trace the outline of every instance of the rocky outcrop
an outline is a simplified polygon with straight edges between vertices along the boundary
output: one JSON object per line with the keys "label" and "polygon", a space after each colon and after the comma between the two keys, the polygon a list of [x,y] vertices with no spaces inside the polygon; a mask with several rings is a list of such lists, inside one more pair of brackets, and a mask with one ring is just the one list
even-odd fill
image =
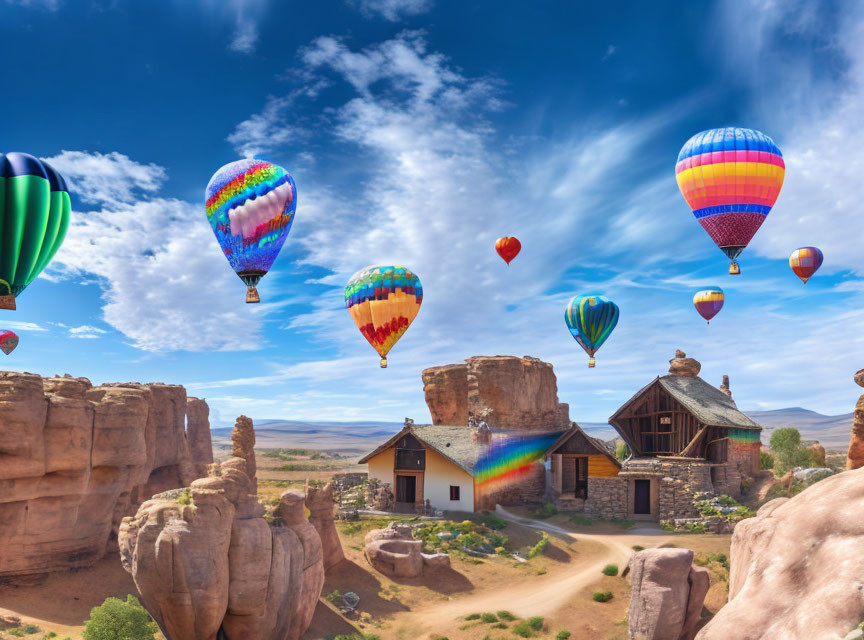
{"label": "rocky outcrop", "polygon": [[[719,388],[726,395],[731,398],[732,396],[729,380],[729,375],[723,375],[722,382]],[[701,364],[700,367],[701,370]]]}
{"label": "rocky outcrop", "polygon": [[808,445],[807,447],[810,453],[813,464],[817,467],[826,467],[826,450],[819,442],[815,442]]}
{"label": "rocky outcrop", "polygon": [[[861,395],[858,400],[853,415],[853,422],[851,438],[847,456],[847,469],[856,469],[864,466],[864,395]],[[864,368],[855,373],[854,380],[858,385],[864,387]]]}
{"label": "rocky outcrop", "polygon": [[[701,364],[695,359],[686,357],[686,353],[680,350],[676,350],[675,357],[670,362],[670,367],[668,373],[671,375],[677,375],[691,377],[697,377],[701,369]],[[728,387],[728,382],[724,377],[724,382],[726,382]],[[731,392],[728,394],[731,396]]]}
{"label": "rocky outcrop", "polygon": [[864,604],[864,520],[859,516],[864,510],[864,469],[856,469],[821,480],[791,499],[779,498],[760,507],[756,517],[739,522],[732,537],[729,601],[698,635],[699,640],[786,640],[790,638],[842,638],[860,623]]}
{"label": "rocky outcrop", "polygon": [[308,628],[325,580],[321,537],[304,515],[305,496],[300,491],[285,491],[268,520],[255,492],[254,430],[250,419],[241,416],[234,428],[235,451],[244,454],[210,466],[210,476],[191,482],[191,488],[159,494],[140,506],[136,516],[123,519],[120,534],[121,558],[125,569],[133,576],[143,603],[166,635],[174,640],[213,640],[218,636],[227,640],[297,640]]}
{"label": "rocky outcrop", "polygon": [[327,572],[346,558],[334,523],[334,501],[331,484],[327,483],[322,489],[307,484],[305,502],[306,506],[310,513],[309,521],[315,528],[321,538],[324,568]]}
{"label": "rocky outcrop", "polygon": [[423,541],[414,539],[411,526],[391,521],[386,528],[373,530],[368,533],[364,540],[364,553],[367,560],[376,570],[390,577],[412,578],[420,576],[425,569],[450,568],[450,559],[448,554],[422,554]]}
{"label": "rocky outcrop", "polygon": [[568,406],[558,402],[556,377],[552,365],[533,357],[497,356],[477,356],[467,359],[465,363],[430,368],[423,371],[424,393],[434,424],[467,425],[469,415],[480,421],[486,421],[490,427],[532,430],[549,430],[568,427],[570,423]]}
{"label": "rocky outcrop", "polygon": [[630,640],[693,640],[701,617],[702,606],[709,587],[709,577],[707,569],[692,565],[694,553],[689,549],[665,548],[640,551],[632,556],[625,573],[629,573],[632,584],[628,618]]}
{"label": "rocky outcrop", "polygon": [[207,466],[213,462],[213,453],[209,419],[209,407],[205,400],[187,396],[186,413],[187,423],[186,427],[187,441],[192,462],[194,466],[196,478],[207,476]]}
{"label": "rocky outcrop", "polygon": [[[86,567],[95,563],[109,550],[116,550],[116,535],[122,517],[133,512],[142,501],[165,489],[183,486],[196,478],[196,467],[187,445],[186,420],[187,394],[182,386],[158,384],[114,383],[93,387],[88,379],[68,376],[45,378],[27,373],[0,372],[0,582],[32,582],[54,571]],[[206,452],[203,462],[212,461],[212,452]]]}

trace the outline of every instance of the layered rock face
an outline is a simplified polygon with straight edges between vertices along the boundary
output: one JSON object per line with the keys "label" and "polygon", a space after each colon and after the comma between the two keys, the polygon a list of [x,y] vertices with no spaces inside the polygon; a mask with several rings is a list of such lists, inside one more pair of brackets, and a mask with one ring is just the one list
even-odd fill
{"label": "layered rock face", "polygon": [[[116,534],[122,517],[134,511],[142,501],[165,489],[183,486],[195,478],[196,469],[187,443],[203,426],[197,424],[188,435],[185,427],[187,399],[184,387],[159,384],[115,383],[94,387],[88,379],[68,377],[42,378],[36,374],[0,372],[0,582],[28,582],[55,571],[88,567],[97,561],[109,550],[116,550]],[[205,465],[212,460],[212,450],[199,450],[197,462]]]}
{"label": "layered rock face", "polygon": [[[864,466],[864,395],[861,395],[858,400],[853,415],[853,425],[851,438],[847,456],[847,469],[856,469]],[[864,387],[864,369],[857,371],[854,377],[855,382],[860,386]]]}
{"label": "layered rock face", "polygon": [[324,568],[327,572],[346,558],[334,524],[334,509],[335,503],[332,492],[332,486],[329,482],[322,488],[318,488],[307,485],[305,503],[310,513],[309,520],[315,528],[321,538]]}
{"label": "layered rock face", "polygon": [[[691,377],[697,377],[701,369],[701,363],[694,359],[686,357],[686,353],[680,350],[676,350],[675,357],[670,362],[670,367],[668,373],[671,375],[677,375]],[[724,382],[728,392],[728,378],[724,376]],[[732,392],[729,393],[730,397]]]}
{"label": "layered rock face", "polygon": [[699,640],[786,640],[790,638],[843,638],[860,623],[864,602],[864,522],[860,515],[864,510],[864,469],[855,469],[821,480],[792,499],[780,498],[762,505],[756,517],[738,522],[732,538],[729,601],[697,636]]}
{"label": "layered rock face", "polygon": [[320,535],[304,515],[305,494],[294,490],[283,493],[269,523],[264,519],[265,509],[257,500],[252,425],[249,419],[241,416],[234,428],[235,451],[246,457],[233,457],[223,463],[210,465],[210,476],[193,481],[189,489],[163,493],[142,504],[135,516],[123,519],[119,538],[123,567],[133,576],[143,603],[167,636],[174,640],[214,640],[218,637],[227,640],[297,640],[308,628],[324,582],[324,561]]}
{"label": "layered rock face", "polygon": [[551,430],[568,427],[570,423],[568,406],[557,401],[557,382],[552,365],[533,357],[497,356],[478,356],[467,359],[464,363],[426,369],[422,374],[425,396],[434,424],[467,425],[469,415],[487,422],[490,427],[532,430]]}
{"label": "layered rock face", "polygon": [[[693,640],[701,615],[702,606],[710,585],[708,571],[692,564],[694,553],[689,549],[665,548],[640,551],[632,556],[626,571],[630,573],[632,586],[628,617],[630,640]],[[733,634],[728,638],[739,638]]]}

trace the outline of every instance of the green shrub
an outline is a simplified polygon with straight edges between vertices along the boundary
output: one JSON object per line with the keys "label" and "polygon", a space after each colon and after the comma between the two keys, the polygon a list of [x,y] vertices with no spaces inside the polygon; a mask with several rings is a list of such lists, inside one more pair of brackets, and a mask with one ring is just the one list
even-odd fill
{"label": "green shrub", "polygon": [[527,620],[524,620],[514,625],[512,629],[513,633],[519,636],[525,638],[530,638],[533,634],[532,629],[529,624]]}
{"label": "green shrub", "polygon": [[645,547],[640,545],[634,545],[631,547],[635,552],[641,551],[645,549]]}
{"label": "green shrub", "polygon": [[528,555],[529,559],[533,558],[539,555],[544,552],[549,543],[549,536],[545,531],[541,533],[541,537],[539,541],[529,550]]}
{"label": "green shrub", "polygon": [[192,497],[190,489],[184,487],[181,491],[176,500],[179,504],[188,505],[192,505]]}
{"label": "green shrub", "polygon": [[7,631],[8,634],[17,637],[24,637],[25,634],[22,628],[14,628]]}
{"label": "green shrub", "polygon": [[496,615],[492,613],[483,613],[481,616],[481,622],[489,624],[494,623],[499,621]]}
{"label": "green shrub", "polygon": [[613,594],[607,591],[605,592],[593,592],[593,600],[597,602],[607,602],[613,598]]}
{"label": "green shrub", "polygon": [[159,629],[148,613],[134,596],[127,595],[126,601],[111,597],[107,598],[102,605],[93,608],[90,613],[90,618],[85,624],[83,640],[153,640],[155,634]]}
{"label": "green shrub", "polygon": [[561,630],[563,631],[559,631],[556,635],[556,640],[567,640],[570,638],[571,634],[570,632],[566,630]]}
{"label": "green shrub", "polygon": [[596,520],[579,514],[575,514],[569,518],[570,522],[578,525],[585,526],[591,526],[595,524]]}
{"label": "green shrub", "polygon": [[465,617],[465,620],[477,620],[481,619],[481,614],[477,613],[473,613],[468,615]]}
{"label": "green shrub", "polygon": [[335,589],[333,591],[325,595],[325,599],[332,603],[334,603],[342,597],[340,592]]}
{"label": "green shrub", "polygon": [[535,616],[530,618],[527,620],[528,624],[532,630],[537,631],[542,630],[544,623],[544,618],[539,616]]}
{"label": "green shrub", "polygon": [[623,441],[625,440],[618,438],[615,443],[615,455],[616,459],[623,462],[625,460],[630,456],[630,450],[628,445]]}
{"label": "green shrub", "polygon": [[677,545],[673,543],[669,542],[662,544],[657,548],[677,548]]}
{"label": "green shrub", "polygon": [[675,530],[673,522],[670,520],[661,520],[659,523],[660,527],[665,531],[671,532]]}
{"label": "green shrub", "polygon": [[487,527],[494,530],[499,530],[504,529],[507,525],[506,520],[494,514],[484,510],[482,513],[482,523]]}
{"label": "green shrub", "polygon": [[502,620],[509,621],[513,621],[517,619],[515,615],[510,612],[506,610],[502,610],[497,612],[497,616]]}
{"label": "green shrub", "polygon": [[507,624],[504,622],[499,622],[497,623],[492,625],[491,628],[507,629]]}
{"label": "green shrub", "polygon": [[602,569],[602,573],[607,576],[617,576],[619,569],[617,564],[608,564]]}
{"label": "green shrub", "polygon": [[767,452],[760,452],[759,462],[759,466],[760,470],[764,470],[773,469],[775,463],[774,456]]}
{"label": "green shrub", "polygon": [[771,434],[770,446],[775,458],[774,471],[776,476],[782,476],[789,470],[797,466],[810,467],[812,462],[810,450],[801,444],[800,432],[793,428],[781,428],[776,430]]}

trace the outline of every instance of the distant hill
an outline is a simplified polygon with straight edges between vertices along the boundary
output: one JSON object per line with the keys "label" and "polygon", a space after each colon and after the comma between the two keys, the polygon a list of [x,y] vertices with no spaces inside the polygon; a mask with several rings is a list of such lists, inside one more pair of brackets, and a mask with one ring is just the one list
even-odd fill
{"label": "distant hill", "polygon": [[800,431],[804,440],[818,440],[824,447],[845,449],[849,443],[853,414],[851,413],[833,416],[829,416],[798,407],[768,411],[744,411],[747,415],[764,427],[762,441],[767,443],[774,428],[793,427]]}

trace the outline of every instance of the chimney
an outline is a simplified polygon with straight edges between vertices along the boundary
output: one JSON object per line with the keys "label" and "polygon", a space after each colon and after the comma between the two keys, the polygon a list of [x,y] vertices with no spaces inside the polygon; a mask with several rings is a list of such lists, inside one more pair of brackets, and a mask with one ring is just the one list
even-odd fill
{"label": "chimney", "polygon": [[724,374],[723,376],[722,383],[719,388],[721,391],[731,398],[732,396],[731,391],[729,385],[729,376]]}
{"label": "chimney", "polygon": [[474,434],[474,438],[478,444],[487,445],[491,444],[491,439],[492,435],[490,430],[487,424],[484,421],[479,428]]}
{"label": "chimney", "polygon": [[687,358],[685,353],[680,350],[676,350],[675,357],[670,361],[669,375],[676,375],[690,377],[697,377],[701,369],[701,364],[696,360],[692,358]]}

